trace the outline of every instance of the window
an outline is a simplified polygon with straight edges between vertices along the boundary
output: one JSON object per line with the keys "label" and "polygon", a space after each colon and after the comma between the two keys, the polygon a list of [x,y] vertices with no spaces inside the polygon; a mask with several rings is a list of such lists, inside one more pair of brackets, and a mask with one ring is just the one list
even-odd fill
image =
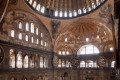
{"label": "window", "polygon": [[29,3],[32,4],[32,1],[34,0],[30,0]]}
{"label": "window", "polygon": [[28,41],[28,35],[25,36],[25,41]]}
{"label": "window", "polygon": [[36,1],[34,1],[33,6],[35,9],[36,7]]}
{"label": "window", "polygon": [[41,33],[41,39],[43,37],[43,33]]}
{"label": "window", "polygon": [[72,17],[72,13],[73,12],[69,11],[69,17]]}
{"label": "window", "polygon": [[22,56],[20,51],[17,55],[17,68],[22,68]]}
{"label": "window", "polygon": [[90,41],[89,40],[89,38],[86,38],[86,42]]}
{"label": "window", "polygon": [[39,11],[40,11],[40,4],[38,4],[36,9]]}
{"label": "window", "polygon": [[46,58],[48,57],[44,58],[44,68],[47,68],[48,66],[48,58]]}
{"label": "window", "polygon": [[88,5],[88,10],[91,11],[91,7],[89,6]]}
{"label": "window", "polygon": [[55,14],[56,18],[58,15],[58,11],[56,9]]}
{"label": "window", "polygon": [[23,23],[19,22],[19,27],[18,25],[19,29],[22,29],[22,24]]}
{"label": "window", "polygon": [[82,14],[82,13],[81,9],[78,9],[78,14]]}
{"label": "window", "polygon": [[67,11],[64,12],[64,17],[67,17]]}
{"label": "window", "polygon": [[98,48],[92,45],[86,45],[84,46],[78,50],[78,54],[77,52],[78,55],[83,54],[95,54],[99,53],[99,52]]}
{"label": "window", "polygon": [[38,68],[39,67],[38,63],[39,65],[39,58],[37,53],[35,56],[35,68]]}
{"label": "window", "polygon": [[15,55],[13,49],[10,49],[10,68],[15,68]]}
{"label": "window", "polygon": [[41,13],[44,13],[45,12],[45,8],[44,5],[41,9]]}
{"label": "window", "polygon": [[27,21],[26,26],[26,31],[29,31],[29,23]]}
{"label": "window", "polygon": [[41,39],[41,44],[43,47],[43,41]]}
{"label": "window", "polygon": [[31,23],[31,33],[34,33],[34,25],[35,24]]}
{"label": "window", "polygon": [[61,51],[59,51],[58,54],[61,55]]}
{"label": "window", "polygon": [[58,63],[58,67],[61,67],[61,59],[59,59]]}
{"label": "window", "polygon": [[115,61],[112,61],[111,63],[111,67],[113,67],[114,69],[115,65]]}
{"label": "window", "polygon": [[43,57],[41,55],[40,60],[40,68],[43,68]]}
{"label": "window", "polygon": [[87,61],[86,66],[87,67],[95,67],[92,65],[94,65],[93,61],[89,61],[91,60]]}
{"label": "window", "polygon": [[31,41],[33,44],[34,40],[34,39],[35,38],[31,37]]}
{"label": "window", "polygon": [[69,51],[67,51],[66,54],[69,55]]}
{"label": "window", "polygon": [[37,44],[39,44],[39,40],[37,38]]}
{"label": "window", "polygon": [[21,41],[22,37],[22,33],[19,33],[19,38]]}
{"label": "window", "polygon": [[38,28],[36,28],[36,35],[38,35]]}
{"label": "window", "polygon": [[24,59],[24,68],[28,68],[28,56],[26,55]]}
{"label": "window", "polygon": [[80,67],[85,67],[85,61],[81,61],[80,63]]}
{"label": "window", "polygon": [[47,44],[45,41],[45,46],[46,48]]}
{"label": "window", "polygon": [[111,53],[113,50],[112,46],[110,49]]}
{"label": "window", "polygon": [[77,12],[74,10],[73,12],[74,16],[77,16]]}
{"label": "window", "polygon": [[62,60],[62,67],[65,67],[65,62],[66,61]]}
{"label": "window", "polygon": [[63,51],[62,54],[65,55],[65,51]]}
{"label": "window", "polygon": [[86,13],[86,8],[83,8],[83,12]]}
{"label": "window", "polygon": [[60,15],[58,16],[63,17],[63,15],[62,11],[60,11]]}
{"label": "window", "polygon": [[67,40],[69,39],[65,38],[65,42],[69,41]]}
{"label": "window", "polygon": [[14,30],[11,30],[11,37],[15,37],[15,33]]}
{"label": "window", "polygon": [[92,8],[95,9],[95,7],[96,7],[94,3],[92,3]]}
{"label": "window", "polygon": [[69,68],[70,63],[68,62],[70,61],[66,60],[66,67]]}

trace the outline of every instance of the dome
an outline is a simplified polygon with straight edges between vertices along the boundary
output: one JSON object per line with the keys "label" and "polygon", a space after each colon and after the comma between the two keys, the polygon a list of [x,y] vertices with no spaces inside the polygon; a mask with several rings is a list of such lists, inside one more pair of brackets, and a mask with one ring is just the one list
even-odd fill
{"label": "dome", "polygon": [[79,17],[90,13],[98,8],[108,0],[25,0],[25,1],[29,7],[33,9],[33,10],[39,14],[44,16],[46,17],[60,19],[69,19]]}

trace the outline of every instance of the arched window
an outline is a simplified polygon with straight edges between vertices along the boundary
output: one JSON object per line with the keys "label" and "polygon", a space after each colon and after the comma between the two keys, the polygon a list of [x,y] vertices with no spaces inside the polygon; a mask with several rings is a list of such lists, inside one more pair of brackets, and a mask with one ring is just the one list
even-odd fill
{"label": "arched window", "polygon": [[65,55],[65,51],[63,51],[62,54]]}
{"label": "arched window", "polygon": [[62,17],[63,17],[63,14],[61,10],[59,16]]}
{"label": "arched window", "polygon": [[29,0],[29,3],[32,4],[32,1],[34,0]]}
{"label": "arched window", "polygon": [[43,40],[41,40],[41,44],[43,47]]}
{"label": "arched window", "polygon": [[10,49],[10,62],[9,66],[10,64],[10,68],[15,68],[15,55],[13,49]]}
{"label": "arched window", "polygon": [[45,7],[43,7],[45,6],[41,7],[41,13],[44,13],[45,11]]}
{"label": "arched window", "polygon": [[115,61],[112,61],[111,63],[111,67],[113,67],[114,69],[115,65]]}
{"label": "arched window", "polygon": [[22,39],[22,33],[19,33],[19,39]]}
{"label": "arched window", "polygon": [[45,46],[46,48],[47,44],[45,41]]}
{"label": "arched window", "polygon": [[34,25],[35,24],[31,23],[31,33],[34,33]]}
{"label": "arched window", "polygon": [[27,21],[26,26],[26,31],[29,31],[29,23]]}
{"label": "arched window", "polygon": [[43,68],[43,57],[41,55],[40,60],[40,68]]}
{"label": "arched window", "polygon": [[86,8],[84,6],[83,11],[85,14],[86,12]]}
{"label": "arched window", "polygon": [[35,38],[31,37],[31,42],[34,43],[34,39]]}
{"label": "arched window", "polygon": [[55,17],[59,16],[58,15],[58,11],[56,9],[55,13]]}
{"label": "arched window", "polygon": [[48,57],[44,58],[44,68],[47,68],[48,66],[48,58],[46,58]]}
{"label": "arched window", "polygon": [[85,61],[80,61],[80,67],[85,67]]}
{"label": "arched window", "polygon": [[61,67],[61,59],[59,59],[58,63],[58,67]]}
{"label": "arched window", "polygon": [[40,11],[40,6],[41,8],[40,4],[38,4],[36,9],[39,11]]}
{"label": "arched window", "polygon": [[23,23],[19,22],[19,27],[18,25],[19,29],[22,29],[22,24]]}
{"label": "arched window", "polygon": [[11,30],[11,37],[15,37],[15,33],[14,30]]}
{"label": "arched window", "polygon": [[26,55],[24,59],[24,68],[28,68],[28,56]]}
{"label": "arched window", "polygon": [[38,35],[38,28],[36,28],[36,35]]}
{"label": "arched window", "polygon": [[43,33],[41,33],[41,39],[43,37]]}
{"label": "arched window", "polygon": [[77,16],[77,12],[74,10],[73,12],[74,16]]}
{"label": "arched window", "polygon": [[37,39],[37,44],[39,44],[39,39]]}
{"label": "arched window", "polygon": [[69,55],[69,51],[66,51],[66,54]]}
{"label": "arched window", "polygon": [[18,52],[17,57],[17,68],[22,68],[22,57],[21,52]]}
{"label": "arched window", "polygon": [[94,3],[92,3],[92,8],[95,9],[95,7],[96,7]]}
{"label": "arched window", "polygon": [[35,9],[36,7],[36,1],[34,1],[33,6]]}
{"label": "arched window", "polygon": [[69,62],[70,61],[66,60],[66,68],[69,68]]}
{"label": "arched window", "polygon": [[67,11],[64,12],[64,17],[67,17]]}
{"label": "arched window", "polygon": [[82,54],[98,54],[99,52],[98,48],[93,45],[86,45],[84,46],[79,49],[77,54],[79,55]]}
{"label": "arched window", "polygon": [[94,67],[94,65],[93,61],[89,60],[86,62],[86,67]]}
{"label": "arched window", "polygon": [[69,11],[69,17],[72,17],[72,11]]}
{"label": "arched window", "polygon": [[60,50],[58,53],[60,56],[62,54]]}
{"label": "arched window", "polygon": [[28,35],[25,36],[25,41],[28,41]]}
{"label": "arched window", "polygon": [[81,9],[78,9],[78,14],[82,14],[82,13]]}
{"label": "arched window", "polygon": [[62,60],[62,67],[65,67],[65,62],[66,61]]}

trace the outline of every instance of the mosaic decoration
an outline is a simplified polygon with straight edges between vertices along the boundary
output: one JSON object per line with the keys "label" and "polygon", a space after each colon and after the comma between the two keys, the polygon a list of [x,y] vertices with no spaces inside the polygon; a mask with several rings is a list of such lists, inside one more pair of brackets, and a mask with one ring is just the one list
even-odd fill
{"label": "mosaic decoration", "polygon": [[79,66],[79,60],[77,58],[73,58],[71,61],[71,66],[75,68]]}
{"label": "mosaic decoration", "polygon": [[3,62],[5,54],[4,51],[0,45],[0,64]]}
{"label": "mosaic decoration", "polygon": [[106,65],[106,59],[102,56],[100,56],[97,61],[97,65],[100,67],[105,67]]}

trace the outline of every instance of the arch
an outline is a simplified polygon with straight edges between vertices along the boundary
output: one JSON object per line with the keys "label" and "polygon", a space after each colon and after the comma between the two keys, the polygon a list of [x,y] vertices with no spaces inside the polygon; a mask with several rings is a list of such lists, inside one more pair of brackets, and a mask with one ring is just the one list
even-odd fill
{"label": "arch", "polygon": [[92,45],[85,45],[83,46],[78,50],[77,55],[92,54],[97,54],[101,52],[99,50],[96,46]]}
{"label": "arch", "polygon": [[22,56],[21,52],[18,52],[17,57],[17,62],[16,67],[18,68],[22,68]]}
{"label": "arch", "polygon": [[27,54],[24,58],[24,68],[28,68],[28,59],[29,59]]}
{"label": "arch", "polygon": [[80,61],[80,67],[85,67],[85,61]]}
{"label": "arch", "polygon": [[15,56],[13,48],[12,50],[11,48],[9,53],[10,55],[10,63],[9,61],[10,68],[15,68]]}
{"label": "arch", "polygon": [[40,11],[40,9],[41,5],[39,4],[38,4],[36,9],[39,11]]}

